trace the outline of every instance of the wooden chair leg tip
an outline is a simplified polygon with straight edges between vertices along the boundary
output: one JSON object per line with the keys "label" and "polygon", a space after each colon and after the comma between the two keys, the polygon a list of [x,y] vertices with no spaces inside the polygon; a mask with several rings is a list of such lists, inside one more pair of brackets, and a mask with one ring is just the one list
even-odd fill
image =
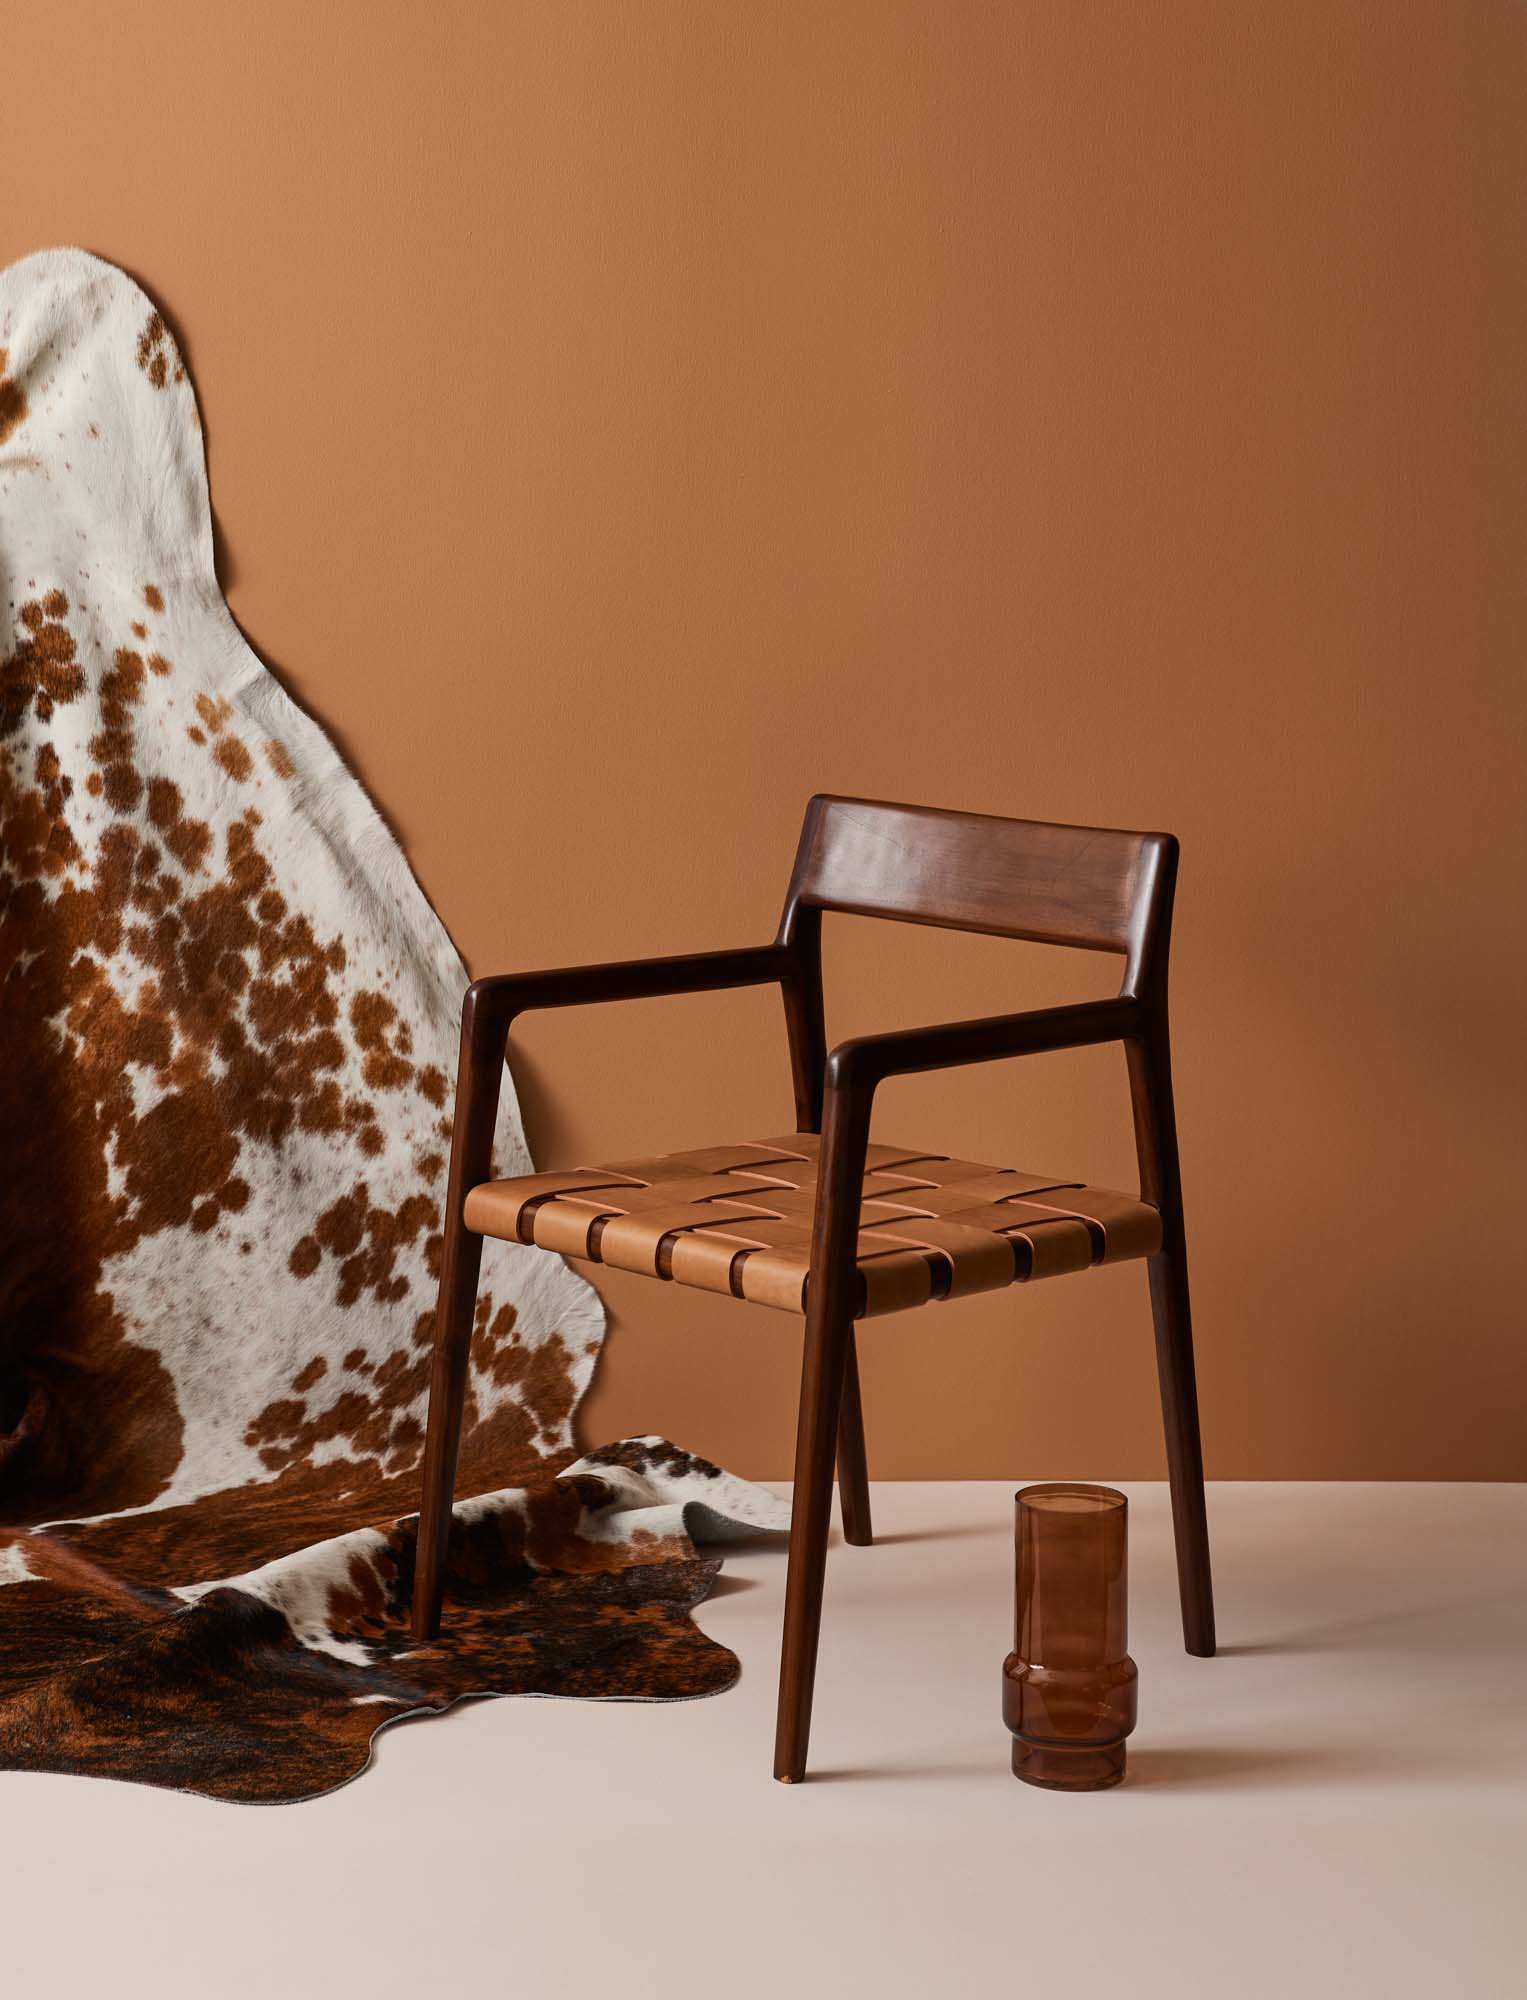
{"label": "wooden chair leg tip", "polygon": [[428,1611],[416,1607],[411,1611],[409,1626],[411,1635],[416,1641],[425,1642],[432,1641],[439,1637],[442,1616],[439,1611],[431,1615]]}

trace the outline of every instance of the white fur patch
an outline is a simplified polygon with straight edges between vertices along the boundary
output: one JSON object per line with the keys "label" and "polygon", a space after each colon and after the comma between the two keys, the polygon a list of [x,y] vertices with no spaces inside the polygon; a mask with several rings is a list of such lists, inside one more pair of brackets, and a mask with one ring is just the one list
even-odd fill
{"label": "white fur patch", "polygon": [[355,1666],[370,1665],[373,1651],[363,1643],[338,1637],[332,1627],[332,1598],[336,1591],[353,1589],[353,1568],[357,1563],[373,1568],[387,1550],[386,1538],[377,1530],[361,1529],[311,1546],[239,1576],[180,1587],[173,1593],[189,1604],[220,1588],[234,1588],[279,1610],[299,1644]]}
{"label": "white fur patch", "polygon": [[0,1586],[18,1583],[34,1579],[36,1574],[28,1565],[23,1547],[19,1541],[13,1541],[0,1546]]}

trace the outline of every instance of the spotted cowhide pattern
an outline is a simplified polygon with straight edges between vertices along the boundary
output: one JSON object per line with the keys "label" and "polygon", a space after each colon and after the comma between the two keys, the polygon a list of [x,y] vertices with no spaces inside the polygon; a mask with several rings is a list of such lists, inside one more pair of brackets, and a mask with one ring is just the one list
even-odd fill
{"label": "spotted cowhide pattern", "polygon": [[[319,728],[291,702],[239,633],[217,586],[199,407],[166,320],[126,274],[79,251],[54,251],[0,272],[0,1548],[0,1767],[97,1773],[260,1802],[309,1796],[358,1773],[383,1722],[479,1691],[660,1698],[710,1693],[735,1678],[736,1661],[691,1622],[714,1571],[691,1537],[782,1526],[777,1500],[654,1438],[575,1460],[571,1424],[603,1334],[597,1296],[559,1260],[525,1246],[488,1245],[462,1458],[442,1640],[415,1646],[405,1627],[462,965],[390,834]],[[530,1163],[507,1088],[496,1160],[509,1173]]]}

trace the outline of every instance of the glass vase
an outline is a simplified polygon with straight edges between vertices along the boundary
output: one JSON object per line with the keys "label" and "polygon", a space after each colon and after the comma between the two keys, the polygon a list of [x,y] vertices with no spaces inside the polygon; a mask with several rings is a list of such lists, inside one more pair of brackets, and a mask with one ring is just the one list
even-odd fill
{"label": "glass vase", "polygon": [[1004,1664],[1003,1713],[1013,1737],[1012,1770],[1023,1781],[1054,1790],[1091,1791],[1118,1785],[1126,1773],[1126,1739],[1136,1722],[1137,1670],[1127,1651],[1127,1498],[1114,1489],[1082,1484],[1054,1483],[1029,1486],[1015,1494],[1016,1592],[1015,1645]]}

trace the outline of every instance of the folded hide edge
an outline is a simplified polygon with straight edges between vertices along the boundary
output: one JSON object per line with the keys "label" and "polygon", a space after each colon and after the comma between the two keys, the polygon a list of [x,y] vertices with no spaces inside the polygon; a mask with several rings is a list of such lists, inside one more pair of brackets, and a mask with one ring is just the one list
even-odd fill
{"label": "folded hide edge", "polygon": [[[603,1339],[598,1296],[558,1259],[522,1245],[486,1244],[441,1637],[419,1645],[406,1628],[463,966],[394,840],[322,731],[286,695],[238,631],[216,580],[200,410],[165,317],[124,272],[80,250],[53,250],[0,272],[0,1294],[0,1768],[111,1776],[254,1803],[310,1798],[359,1774],[384,1723],[479,1693],[675,1700],[730,1686],[738,1663],[691,1620],[718,1567],[694,1541],[785,1527],[782,1501],[655,1437],[576,1457],[572,1424]],[[494,1170],[528,1172],[530,1159],[506,1077]]]}
{"label": "folded hide edge", "polygon": [[520,1694],[592,1699],[677,1700],[718,1693],[738,1678],[736,1655],[702,1634],[689,1614],[708,1595],[720,1561],[698,1557],[694,1543],[784,1530],[785,1503],[654,1436],[596,1452],[532,1487],[459,1501],[453,1517],[445,1624],[437,1641],[416,1643],[407,1632],[417,1517],[352,1530],[276,1558],[238,1577],[165,1589],[131,1584],[79,1553],[81,1528],[41,1531],[0,1546],[16,1586],[0,1599],[0,1708],[0,1767],[131,1779],[244,1803],[280,1803],[317,1796],[357,1777],[369,1763],[374,1736],[391,1721],[443,1709],[465,1696]]}

